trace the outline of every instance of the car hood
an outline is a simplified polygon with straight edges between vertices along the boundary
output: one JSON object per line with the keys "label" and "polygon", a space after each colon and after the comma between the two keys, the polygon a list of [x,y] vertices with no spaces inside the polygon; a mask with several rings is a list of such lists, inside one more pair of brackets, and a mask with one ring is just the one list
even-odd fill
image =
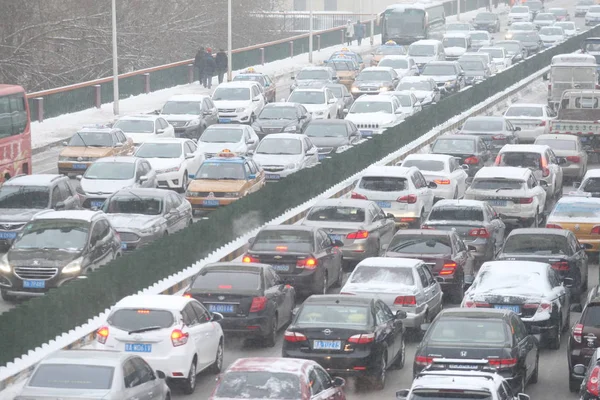
{"label": "car hood", "polygon": [[2,223],[11,222],[27,222],[31,220],[34,215],[45,210],[39,209],[11,209],[7,208],[5,209],[0,209],[0,227]]}
{"label": "car hood", "polygon": [[274,128],[283,128],[296,125],[298,122],[297,120],[279,119],[273,120],[261,119],[263,120],[259,119],[253,123],[257,126],[261,128],[265,128],[269,129]]}
{"label": "car hood", "polygon": [[134,144],[138,145],[146,141],[151,140],[156,136],[152,133],[132,133],[124,132],[127,137],[131,138]]}
{"label": "car hood", "polygon": [[139,230],[162,223],[165,219],[160,215],[154,215],[132,214],[122,214],[116,213],[112,214],[110,213],[106,215],[112,226],[117,230],[124,228],[129,229],[135,229]]}
{"label": "car hood", "polygon": [[512,17],[528,17],[529,15],[529,13],[522,13],[512,12],[507,16]]}
{"label": "car hood", "polygon": [[600,17],[600,13],[597,13],[588,11],[586,15],[586,17],[588,16],[597,18]]}
{"label": "car hood", "polygon": [[111,147],[87,147],[71,146],[67,146],[60,152],[60,156],[65,157],[88,157],[99,158],[108,156],[115,150]]}
{"label": "car hood", "polygon": [[382,87],[386,87],[391,85],[391,81],[355,81],[355,86],[360,87],[378,87],[376,88]]}
{"label": "car hood", "polygon": [[359,114],[348,114],[345,119],[350,121],[356,124],[359,123],[378,123],[384,125],[392,123],[396,120],[395,116],[391,114],[379,113],[361,113]]}
{"label": "car hood", "polygon": [[200,179],[191,181],[188,187],[188,191],[193,192],[237,192],[241,191],[246,182],[245,180],[228,180],[224,181],[214,180],[204,180]]}
{"label": "car hood", "polygon": [[533,261],[547,263],[551,264],[555,262],[562,261],[568,259],[569,257],[563,254],[519,254],[505,253],[503,252],[498,255],[496,259],[499,260]]}
{"label": "car hood", "polygon": [[319,80],[309,79],[305,79],[303,80],[296,80],[295,82],[297,87],[321,87],[326,84],[330,83],[330,81],[328,80]]}
{"label": "car hood", "polygon": [[263,154],[254,154],[253,159],[254,161],[263,166],[272,165],[278,165],[285,166],[292,163],[300,163],[303,158],[301,154],[297,155],[285,155]]}
{"label": "car hood", "polygon": [[134,179],[120,180],[109,180],[95,179],[91,180],[84,177],[81,181],[81,188],[87,193],[91,194],[96,193],[107,194],[111,194],[123,188],[132,187],[134,183]]}
{"label": "car hood", "polygon": [[337,147],[348,144],[348,141],[346,137],[310,137],[311,141],[315,146],[320,147]]}
{"label": "car hood", "polygon": [[419,90],[411,90],[411,91],[417,98],[420,101],[424,100],[426,98],[432,98],[434,97],[433,92],[429,91]]}
{"label": "car hood", "polygon": [[436,81],[436,83],[451,81],[458,79],[456,75],[448,75],[446,76],[428,76],[431,78]]}
{"label": "car hood", "polygon": [[563,36],[559,35],[539,35],[542,40],[545,41],[555,41],[562,40],[563,38]]}
{"label": "car hood", "polygon": [[76,259],[81,256],[81,250],[68,251],[60,249],[16,249],[12,248],[7,252],[8,261],[16,266],[22,266],[20,265],[47,267],[63,266]]}
{"label": "car hood", "polygon": [[161,114],[161,116],[170,122],[171,121],[183,121],[187,122],[198,119],[200,115],[184,114]]}
{"label": "car hood", "polygon": [[180,167],[181,163],[181,160],[176,158],[147,158],[146,160],[150,163],[153,169],[157,171],[160,170],[168,169],[176,167]]}
{"label": "car hood", "polygon": [[213,101],[215,105],[218,109],[226,109],[243,108],[247,108],[251,105],[252,101],[248,100],[239,100],[235,101],[229,100],[216,100],[218,101]]}
{"label": "car hood", "polygon": [[475,25],[481,26],[490,25],[495,25],[496,21],[492,20],[474,20],[473,23]]}
{"label": "car hood", "polygon": [[461,47],[447,47],[449,48],[445,48],[445,54],[448,56],[454,57],[463,55],[466,51],[466,49]]}
{"label": "car hood", "polygon": [[474,77],[485,76],[485,71],[481,70],[480,71],[474,70],[465,70],[465,76],[468,77]]}
{"label": "car hood", "polygon": [[227,143],[216,143],[198,142],[198,150],[199,152],[215,154],[227,149],[235,153],[235,152],[244,151],[246,147],[241,142]]}
{"label": "car hood", "polygon": [[329,105],[327,104],[303,104],[307,111],[311,113],[319,111],[324,111],[329,109]]}
{"label": "car hood", "polygon": [[425,64],[435,59],[435,56],[412,56],[412,57],[417,64]]}

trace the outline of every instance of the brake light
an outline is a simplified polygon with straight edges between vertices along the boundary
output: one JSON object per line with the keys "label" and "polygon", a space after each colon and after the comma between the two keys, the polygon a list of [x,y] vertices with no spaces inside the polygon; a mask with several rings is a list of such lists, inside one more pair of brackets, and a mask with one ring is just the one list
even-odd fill
{"label": "brake light", "polygon": [[288,342],[295,343],[307,341],[307,340],[306,336],[300,333],[296,332],[289,331],[285,331],[284,336],[284,340]]}
{"label": "brake light", "polygon": [[192,295],[189,293],[184,293],[183,297],[188,298],[192,298]]}
{"label": "brake light", "polygon": [[579,163],[581,160],[582,159],[578,156],[567,156],[566,159],[570,162],[575,163]]}
{"label": "brake light", "polygon": [[176,347],[184,345],[188,342],[189,334],[179,329],[176,329],[172,331],[171,336],[172,343],[173,347]]}
{"label": "brake light", "polygon": [[600,225],[596,225],[598,226],[594,226],[591,231],[591,234],[600,234]]}
{"label": "brake light", "polygon": [[351,336],[348,340],[349,343],[360,344],[366,344],[374,342],[375,335],[374,333],[371,333],[367,334],[360,334]]}
{"label": "brake light", "polygon": [[348,233],[346,237],[348,239],[364,239],[368,238],[369,234],[369,232],[368,231],[360,230],[356,232],[354,232]]}
{"label": "brake light", "polygon": [[552,88],[552,84],[548,84],[548,90],[550,91]]}
{"label": "brake light", "polygon": [[106,326],[99,328],[98,331],[96,333],[96,338],[99,343],[104,344],[105,344],[107,339],[109,335],[109,328]]}
{"label": "brake light", "polygon": [[552,263],[552,268],[558,271],[569,271],[570,267],[568,262],[566,261],[562,261],[558,262]]}
{"label": "brake light", "polygon": [[457,267],[457,264],[458,263],[450,261],[452,262],[448,262],[444,263],[442,270],[440,271],[440,275],[452,275],[455,271]]}
{"label": "brake light", "polygon": [[314,269],[318,266],[318,262],[315,258],[311,257],[308,258],[300,260],[298,260],[296,266],[297,268]]}
{"label": "brake light", "polygon": [[486,228],[474,228],[469,231],[469,236],[473,237],[488,238],[490,237],[490,235]]}
{"label": "brake light", "polygon": [[492,136],[492,140],[505,140],[506,138],[506,136],[501,134],[502,135],[496,135]]}
{"label": "brake light", "polygon": [[533,197],[529,197],[531,198],[519,198],[517,202],[519,203],[517,204],[531,204],[533,201]]}
{"label": "brake light", "polygon": [[432,357],[419,356],[415,357],[415,363],[420,366],[427,366],[432,364],[433,362],[433,357]]}
{"label": "brake light", "polygon": [[545,126],[546,126],[546,121],[542,121],[538,126],[542,127]]}
{"label": "brake light", "polygon": [[448,185],[452,182],[448,179],[437,179],[433,182],[439,185]]}
{"label": "brake light", "polygon": [[464,163],[468,165],[477,164],[479,163],[479,158],[474,156],[473,156],[466,158],[464,161]]}
{"label": "brake light", "polygon": [[500,369],[509,368],[516,366],[517,362],[517,358],[510,358],[508,359],[488,359],[489,365],[496,368]]}
{"label": "brake light", "polygon": [[545,302],[541,302],[543,303],[527,303],[523,305],[524,310],[525,309],[531,309],[535,308],[537,313],[547,312],[551,312],[552,308],[552,304]]}
{"label": "brake light", "polygon": [[261,296],[263,297],[255,297],[253,298],[249,312],[258,312],[264,310],[267,304],[267,297]]}
{"label": "brake light", "polygon": [[555,224],[546,224],[546,228],[555,229],[563,229],[562,226]]}
{"label": "brake light", "polygon": [[549,169],[547,167],[543,167],[542,170],[542,176],[544,177],[548,177],[550,173]]}
{"label": "brake light", "polygon": [[465,308],[491,308],[491,306],[489,303],[481,302],[475,302],[470,300],[465,302]]}
{"label": "brake light", "polygon": [[436,228],[432,226],[424,225],[420,228],[426,230],[435,230]]}
{"label": "brake light", "polygon": [[501,162],[501,157],[502,157],[499,153],[499,156],[498,154],[495,160],[494,165],[499,166]]}
{"label": "brake light", "polygon": [[416,203],[417,199],[417,196],[412,194],[411,195],[407,195],[399,197],[396,202],[412,204]]}
{"label": "brake light", "polygon": [[247,255],[243,257],[242,262],[245,263],[258,263],[259,261],[258,259],[249,255]]}
{"label": "brake light", "polygon": [[362,199],[367,200],[367,197],[364,195],[358,193],[352,192],[351,197],[353,199]]}
{"label": "brake light", "polygon": [[596,84],[595,88],[598,89],[600,89],[600,84]]}
{"label": "brake light", "polygon": [[600,366],[595,366],[590,375],[586,385],[587,392],[592,395],[596,397],[600,395],[599,380],[600,382]]}
{"label": "brake light", "polygon": [[573,338],[577,343],[582,343],[582,337],[584,326],[583,324],[576,324],[573,328],[572,332]]}
{"label": "brake light", "polygon": [[394,301],[394,305],[411,306],[415,306],[416,304],[416,297],[414,296],[397,296]]}

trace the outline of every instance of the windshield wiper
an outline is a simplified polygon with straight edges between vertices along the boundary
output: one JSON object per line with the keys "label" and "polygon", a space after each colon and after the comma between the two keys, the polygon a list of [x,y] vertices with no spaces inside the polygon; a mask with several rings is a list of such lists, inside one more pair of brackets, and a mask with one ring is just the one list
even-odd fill
{"label": "windshield wiper", "polygon": [[89,147],[86,143],[83,138],[79,132],[76,132],[76,135],[79,137],[81,141],[84,145],[84,147]]}
{"label": "windshield wiper", "polygon": [[129,335],[137,333],[141,333],[150,331],[164,329],[160,326],[151,326],[149,327],[142,328],[135,330],[129,331],[128,333]]}
{"label": "windshield wiper", "polygon": [[217,180],[240,180],[240,179],[232,177],[219,177],[221,178],[217,178]]}

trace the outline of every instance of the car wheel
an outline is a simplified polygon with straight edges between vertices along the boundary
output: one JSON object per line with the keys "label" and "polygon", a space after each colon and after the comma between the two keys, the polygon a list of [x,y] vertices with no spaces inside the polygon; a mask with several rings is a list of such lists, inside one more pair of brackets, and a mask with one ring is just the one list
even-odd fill
{"label": "car wheel", "polygon": [[340,260],[340,265],[338,273],[338,277],[335,282],[334,287],[341,287],[343,282],[343,259]]}
{"label": "car wheel", "polygon": [[406,351],[406,347],[404,335],[402,337],[401,348],[394,363],[390,366],[394,368],[395,369],[401,369],[404,367],[405,363]]}
{"label": "car wheel", "polygon": [[464,277],[462,277],[460,282],[455,285],[452,290],[451,297],[452,302],[456,304],[461,304],[464,296]]}
{"label": "car wheel", "polygon": [[558,317],[558,324],[555,329],[553,333],[553,337],[550,339],[549,348],[553,350],[558,350],[560,349],[562,332],[562,328],[560,324],[562,320],[562,316],[560,314]]}
{"label": "car wheel", "polygon": [[224,352],[223,340],[221,340],[217,349],[217,351],[214,363],[212,364],[210,368],[210,372],[214,374],[219,374],[221,371],[223,366]]}
{"label": "car wheel", "polygon": [[194,358],[190,367],[189,374],[188,372],[188,377],[184,380],[182,389],[184,393],[185,394],[189,395],[194,393],[196,386],[196,377],[197,373],[196,366],[196,359]]}
{"label": "car wheel", "polygon": [[14,302],[17,300],[16,296],[8,294],[7,291],[4,290],[0,290],[0,294],[3,300],[7,302]]}
{"label": "car wheel", "polygon": [[538,382],[539,370],[539,351],[536,357],[536,362],[534,371],[529,381],[530,384],[535,384]]}
{"label": "car wheel", "polygon": [[265,337],[264,340],[266,348],[267,347],[274,347],[276,343],[277,334],[278,328],[278,316],[279,315],[275,314],[272,319],[272,323],[270,327],[269,332]]}
{"label": "car wheel", "polygon": [[182,179],[182,183],[180,191],[180,193],[185,193],[186,190],[189,182],[188,173],[188,171],[186,170],[183,175]]}
{"label": "car wheel", "polygon": [[385,387],[386,376],[387,366],[386,362],[387,356],[384,350],[381,355],[380,360],[380,365],[377,371],[377,375],[372,378],[372,385],[375,390],[383,390]]}
{"label": "car wheel", "polygon": [[[569,379],[569,388],[570,392],[576,393],[579,391],[581,384],[581,382],[571,377]],[[572,371],[569,371],[569,375],[571,372]]]}

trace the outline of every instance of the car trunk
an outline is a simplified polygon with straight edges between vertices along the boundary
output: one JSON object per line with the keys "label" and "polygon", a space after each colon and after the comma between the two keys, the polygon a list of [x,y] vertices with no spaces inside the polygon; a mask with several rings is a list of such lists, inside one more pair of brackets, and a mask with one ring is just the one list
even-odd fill
{"label": "car trunk", "polygon": [[319,327],[298,327],[294,329],[294,332],[302,333],[308,338],[308,345],[311,353],[334,354],[344,355],[348,354],[349,348],[367,346],[372,344],[359,344],[349,343],[348,339],[355,335],[365,334],[369,333],[367,327],[358,325],[352,326],[346,326],[342,328],[327,328],[323,325]]}
{"label": "car trunk", "polygon": [[500,132],[492,134],[488,133],[464,132],[464,134],[475,135],[480,137],[486,144],[488,148],[500,150],[504,145],[509,143],[508,137],[504,133]]}
{"label": "car trunk", "polygon": [[567,273],[568,273],[571,266],[568,261],[569,257],[565,255],[557,254],[519,254],[503,253],[498,256],[498,260],[509,260],[530,261],[546,263],[550,264],[555,270],[557,270],[562,277]]}
{"label": "car trunk", "polygon": [[414,286],[403,285],[399,283],[395,284],[391,283],[381,283],[373,282],[371,283],[363,283],[354,285],[352,284],[346,284],[344,287],[344,294],[349,294],[379,299],[391,308],[394,305],[395,301],[398,296],[416,296],[416,287]]}
{"label": "car trunk", "polygon": [[262,252],[258,251],[251,251],[250,256],[258,260],[254,262],[264,263],[271,265],[276,272],[281,276],[292,275],[298,274],[305,270],[304,268],[297,268],[296,266],[298,261],[311,256],[311,253],[289,252],[270,252],[266,251]]}
{"label": "car trunk", "polygon": [[528,318],[533,317],[536,313],[541,300],[540,296],[533,294],[526,296],[518,294],[513,294],[507,293],[507,289],[501,287],[496,289],[492,289],[488,291],[483,295],[474,297],[473,301],[477,304],[479,308],[507,309],[513,311],[523,318]]}
{"label": "car trunk", "polygon": [[385,257],[403,258],[418,259],[423,261],[427,265],[428,265],[434,275],[439,275],[445,263],[449,263],[453,262],[451,254],[423,254],[405,253],[387,252]]}
{"label": "car trunk", "polygon": [[495,190],[479,190],[470,194],[468,199],[485,201],[501,214],[504,210],[514,213],[519,212],[521,206],[519,202],[520,197],[516,196],[511,196],[509,192],[514,192],[521,193],[521,188],[516,190],[503,190],[498,192]]}
{"label": "car trunk", "polygon": [[168,357],[173,349],[173,345],[171,341],[171,334],[173,330],[179,328],[185,331],[181,325],[150,331],[130,334],[126,331],[120,330],[114,327],[109,327],[109,340],[111,335],[115,342],[115,346],[114,350],[123,351],[129,353],[135,353],[141,355],[150,355],[153,357]]}
{"label": "car trunk", "polygon": [[435,341],[431,341],[424,349],[423,353],[426,357],[458,359],[471,359],[476,360],[498,358],[510,358],[510,353],[509,349],[500,347],[489,347],[484,345],[480,346],[475,345],[465,342],[455,346],[447,343],[442,343],[436,345]]}
{"label": "car trunk", "polygon": [[473,230],[483,228],[485,228],[485,224],[483,222],[475,221],[462,221],[464,222],[454,221],[447,223],[450,221],[441,221],[437,223],[434,221],[428,221],[426,224],[427,227],[438,230],[447,231],[454,231],[464,240],[474,239],[469,233]]}
{"label": "car trunk", "polygon": [[542,122],[542,118],[519,117],[507,117],[507,120],[511,122],[514,127],[518,127],[522,130],[529,130],[534,129],[539,126]]}
{"label": "car trunk", "polygon": [[592,234],[591,232],[594,226],[599,225],[596,221],[592,222],[583,220],[580,221],[575,218],[571,217],[568,221],[569,222],[563,221],[555,223],[562,228],[568,230],[572,232],[576,235],[578,240],[598,240],[598,234]]}
{"label": "car trunk", "polygon": [[210,312],[219,312],[224,316],[239,317],[248,315],[254,297],[258,297],[263,295],[261,290],[236,291],[236,293],[232,293],[227,291],[215,291],[192,289],[187,292],[191,294],[191,296],[205,305]]}

